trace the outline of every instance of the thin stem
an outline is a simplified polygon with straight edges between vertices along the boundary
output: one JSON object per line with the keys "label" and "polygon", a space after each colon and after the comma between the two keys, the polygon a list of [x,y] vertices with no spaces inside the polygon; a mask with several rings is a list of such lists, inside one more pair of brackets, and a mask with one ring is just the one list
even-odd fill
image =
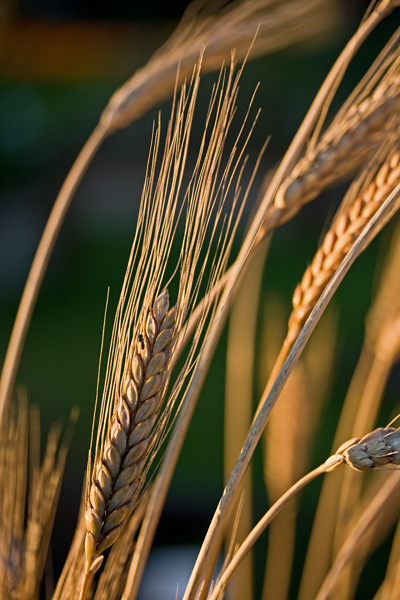
{"label": "thin stem", "polygon": [[394,494],[398,494],[398,488],[400,485],[399,473],[394,473],[393,472],[369,504],[358,520],[338,554],[317,595],[315,600],[325,600],[330,597],[332,591],[336,583],[344,568],[347,567],[359,543],[362,542],[362,538],[376,521],[376,517],[383,509],[388,497]]}
{"label": "thin stem", "polygon": [[222,596],[240,564],[254,545],[257,540],[264,531],[285,505],[301,490],[312,481],[325,472],[324,463],[299,480],[276,501],[252,530],[242,543],[227,567],[223,572],[212,593],[209,597],[209,600],[217,600]]}
{"label": "thin stem", "polygon": [[[332,478],[325,478],[321,490],[305,559],[298,595],[298,600],[305,600],[315,597],[322,583],[330,564],[335,525],[338,509],[338,500],[340,493],[341,483],[346,473],[346,469]],[[333,452],[343,441],[352,437],[352,427],[357,409],[358,400],[361,395],[366,376],[371,366],[371,356],[365,345],[351,380],[342,409],[331,448]]]}
{"label": "thin stem", "polygon": [[[286,338],[282,346],[279,354],[275,362],[265,388],[265,391],[268,392],[271,390],[274,383],[287,358],[292,346],[293,345],[288,343],[288,338]],[[254,419],[256,418],[262,405],[262,399],[261,399],[256,411]]]}
{"label": "thin stem", "polygon": [[72,199],[79,184],[97,150],[107,135],[106,130],[99,124],[94,130],[83,147],[72,167],[57,197],[44,230],[34,258],[32,264],[21,299],[8,346],[0,379],[0,424],[3,417],[5,406],[12,392],[27,332],[42,281],[59,231]]}
{"label": "thin stem", "polygon": [[[253,413],[253,378],[260,291],[267,249],[266,247],[250,265],[246,272],[245,277],[234,301],[229,319],[225,382],[224,441],[224,480],[228,479],[252,421]],[[252,476],[249,468],[242,484],[240,506],[240,517],[236,528],[234,528],[235,519],[226,523],[225,545],[230,543],[232,529],[236,530],[236,539],[243,540],[252,529]],[[241,600],[245,597],[253,598],[252,587],[252,563],[250,555],[241,568],[230,591],[230,600]],[[233,511],[237,514],[239,502]]]}
{"label": "thin stem", "polygon": [[81,589],[80,591],[79,600],[86,600],[87,595],[89,587],[89,584],[92,578],[92,574],[90,572],[90,566],[88,562],[86,562],[86,567],[83,580]]}

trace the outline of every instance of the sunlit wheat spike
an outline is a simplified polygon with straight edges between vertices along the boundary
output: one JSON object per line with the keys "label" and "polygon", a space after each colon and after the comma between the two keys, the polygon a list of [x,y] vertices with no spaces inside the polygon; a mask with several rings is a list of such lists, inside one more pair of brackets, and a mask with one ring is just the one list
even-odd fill
{"label": "sunlit wheat spike", "polygon": [[130,361],[129,369],[125,381],[124,392],[119,396],[103,452],[94,466],[92,481],[89,494],[89,505],[86,511],[86,525],[87,529],[85,546],[86,558],[93,571],[101,565],[99,558],[104,550],[115,542],[120,533],[122,525],[137,499],[143,484],[142,474],[146,456],[150,451],[153,440],[153,428],[161,408],[169,373],[169,351],[174,333],[176,311],[175,307],[169,309],[169,293],[165,289],[156,299],[153,306],[148,312],[138,339],[133,341],[129,355]]}
{"label": "sunlit wheat spike", "polygon": [[326,235],[323,242],[303,276],[301,283],[297,286],[293,296],[293,310],[289,320],[289,328],[287,338],[289,344],[293,343],[330,279],[366,224],[376,212],[390,193],[400,181],[400,152],[394,149],[389,155],[377,173],[375,177],[352,203],[346,203],[347,208],[341,212]]}
{"label": "sunlit wheat spike", "polygon": [[392,39],[379,56],[326,131],[316,144],[310,144],[304,157],[296,164],[289,177],[285,179],[279,187],[264,227],[269,230],[285,222],[296,214],[302,206],[319,196],[324,189],[348,176],[363,164],[386,136],[391,133],[393,117],[400,113],[400,56],[399,41],[400,33],[396,32]]}
{"label": "sunlit wheat spike", "polygon": [[365,471],[383,468],[390,468],[395,469],[400,467],[400,433],[399,429],[391,427],[384,428],[380,427],[369,433],[361,439],[357,438],[346,443],[337,450],[337,454],[343,455],[348,465],[355,470],[360,471]]}
{"label": "sunlit wheat spike", "polygon": [[223,61],[228,62],[231,51],[235,49],[237,60],[243,60],[248,54],[250,45],[254,42],[251,53],[251,58],[279,49],[309,38],[320,37],[335,28],[341,22],[341,12],[334,0],[238,0],[234,2],[223,1],[216,3],[212,1],[193,2],[188,8],[176,30],[168,41],[158,50],[144,67],[139,70],[120,88],[114,93],[102,115],[101,122],[108,130],[124,127],[134,120],[139,118],[150,108],[170,96],[177,81],[177,69],[179,83],[189,76],[200,52],[204,49],[203,72],[219,69]]}

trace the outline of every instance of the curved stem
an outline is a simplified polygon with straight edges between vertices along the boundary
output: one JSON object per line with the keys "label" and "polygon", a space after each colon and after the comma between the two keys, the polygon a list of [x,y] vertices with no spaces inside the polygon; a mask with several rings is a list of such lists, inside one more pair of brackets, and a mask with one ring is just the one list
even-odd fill
{"label": "curved stem", "polygon": [[280,511],[295,495],[309,483],[325,472],[324,463],[299,480],[276,501],[252,530],[242,543],[227,567],[223,572],[212,593],[209,597],[209,600],[218,600],[222,595],[233,577],[236,570],[240,564],[254,545],[257,540]]}
{"label": "curved stem", "polygon": [[358,544],[363,543],[363,536],[367,533],[369,529],[376,521],[377,515],[383,510],[389,496],[397,496],[400,483],[399,473],[395,472],[390,475],[384,484],[368,505],[357,521],[336,557],[334,562],[323,583],[315,600],[326,600],[330,597],[335,585],[344,569],[348,565],[354,554],[357,548]]}
{"label": "curved stem", "polygon": [[[341,484],[347,472],[345,470],[333,478],[324,478],[313,523],[302,572],[298,595],[298,600],[307,600],[315,597],[330,566],[333,541]],[[352,437],[352,425],[354,421],[358,402],[364,386],[366,376],[371,366],[371,355],[365,345],[351,380],[341,412],[331,448],[334,450],[341,445],[343,441]]]}
{"label": "curved stem", "polygon": [[94,130],[83,147],[72,167],[57,197],[44,230],[31,267],[20,302],[7,350],[0,379],[0,424],[3,416],[5,406],[13,388],[27,332],[42,281],[58,234],[74,194],[81,180],[96,152],[107,134],[103,126],[98,125]]}

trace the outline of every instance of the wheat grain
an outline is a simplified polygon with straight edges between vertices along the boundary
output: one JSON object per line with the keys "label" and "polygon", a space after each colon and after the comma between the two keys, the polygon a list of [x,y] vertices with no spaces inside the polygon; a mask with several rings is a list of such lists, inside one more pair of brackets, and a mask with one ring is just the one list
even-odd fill
{"label": "wheat grain", "polygon": [[143,324],[143,331],[132,345],[130,353],[130,366],[125,382],[125,390],[118,400],[102,455],[94,466],[94,473],[89,494],[89,505],[86,512],[86,532],[85,550],[88,570],[94,573],[100,566],[102,552],[115,542],[121,531],[121,527],[135,504],[143,484],[143,474],[146,458],[149,454],[154,440],[153,428],[161,409],[170,373],[169,361],[175,323],[176,307],[169,309],[169,293],[165,289],[156,299]]}

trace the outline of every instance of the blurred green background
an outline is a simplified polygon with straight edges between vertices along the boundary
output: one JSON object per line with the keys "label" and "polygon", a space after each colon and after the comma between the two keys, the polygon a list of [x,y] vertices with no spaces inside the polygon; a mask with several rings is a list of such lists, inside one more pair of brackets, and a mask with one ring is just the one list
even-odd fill
{"label": "blurred green background", "polygon": [[[136,2],[95,3],[3,0],[0,17],[0,360],[4,356],[24,282],[53,201],[75,157],[93,129],[112,92],[144,63],[173,30],[186,3]],[[46,275],[25,345],[17,382],[27,388],[30,401],[40,406],[44,436],[50,424],[59,418],[66,420],[72,404],[82,410],[69,456],[53,541],[55,571],[59,569],[73,533],[88,448],[95,393],[104,306],[109,285],[112,308],[117,301],[134,232],[135,218],[142,187],[152,126],[160,106],[155,107],[139,121],[107,140],[97,155],[76,195],[63,227]],[[247,64],[241,83],[239,120],[258,81],[262,81],[254,104],[263,108],[250,150],[254,160],[268,135],[272,135],[249,201],[249,212],[255,204],[262,178],[283,153],[334,59],[359,22],[365,2],[342,3],[346,12],[340,29],[319,44],[303,44]],[[225,343],[224,336],[208,377],[175,475],[155,544],[199,544],[223,489],[222,456]],[[338,412],[361,346],[363,324],[372,289],[374,265],[386,246],[380,236],[352,269],[336,298],[340,316],[340,334],[334,388],[315,449],[315,456],[328,453]],[[344,186],[326,194],[322,201],[305,208],[297,218],[277,231],[272,242],[265,272],[263,294],[279,294],[289,315],[292,292],[316,248],[322,232],[343,194]],[[357,81],[399,22],[396,14],[379,28],[352,66],[338,97],[337,105]],[[306,539],[316,500],[316,484],[303,498],[299,540]],[[259,464],[256,470],[256,515],[262,515],[266,500]],[[399,395],[400,381],[395,372],[386,397],[385,414],[389,414]],[[205,104],[215,75],[206,75],[198,101]],[[260,566],[264,562],[265,543],[263,539],[258,546]],[[160,108],[168,116],[169,101]],[[294,590],[302,563],[294,576]]]}

